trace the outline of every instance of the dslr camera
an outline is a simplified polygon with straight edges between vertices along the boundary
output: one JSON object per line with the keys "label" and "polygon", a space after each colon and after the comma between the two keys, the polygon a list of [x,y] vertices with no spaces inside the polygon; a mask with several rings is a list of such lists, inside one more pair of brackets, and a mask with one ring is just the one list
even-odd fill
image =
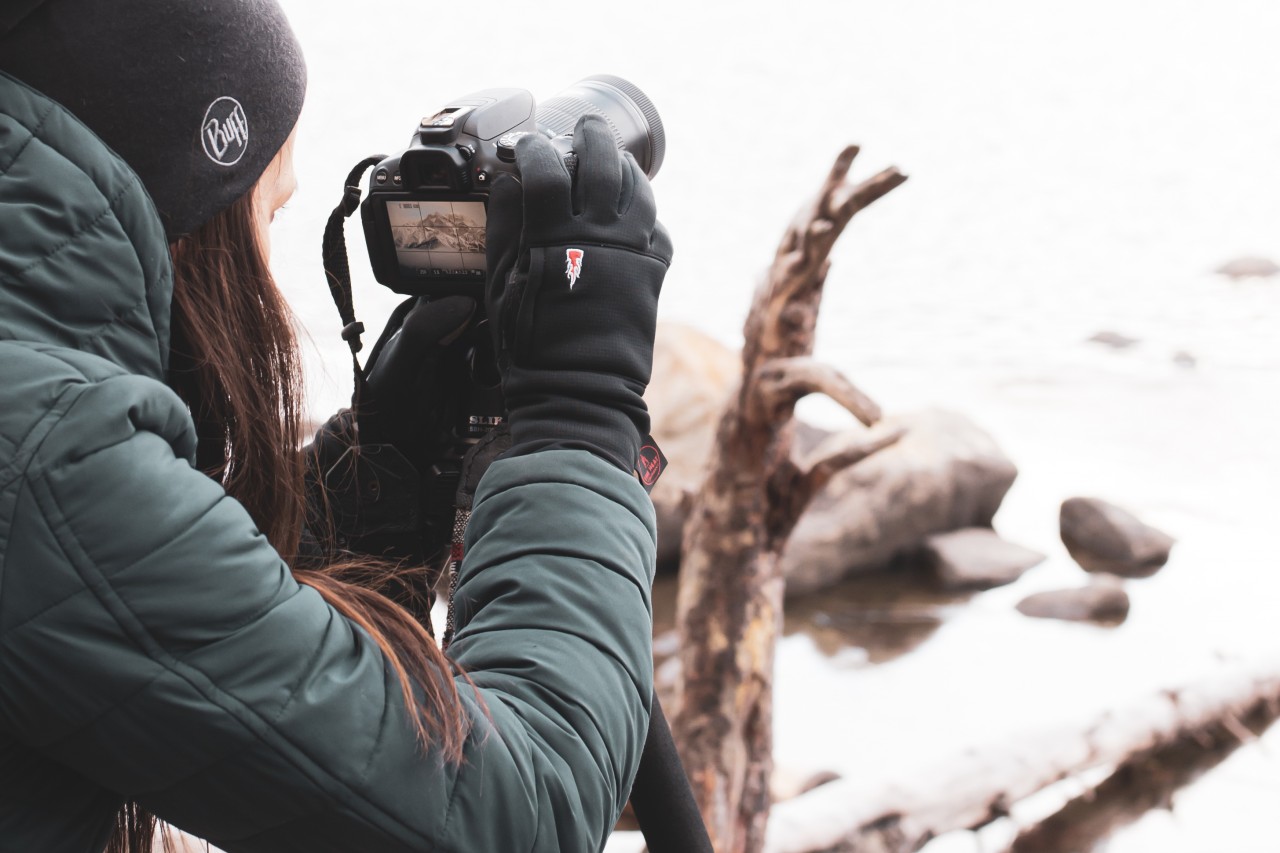
{"label": "dslr camera", "polygon": [[407,150],[382,160],[373,168],[361,212],[372,270],[378,282],[399,293],[432,297],[460,294],[474,296],[481,302],[487,272],[485,251],[486,203],[491,183],[502,173],[516,173],[515,146],[520,137],[532,133],[544,134],[566,158],[566,166],[573,170],[572,131],[581,116],[590,112],[604,117],[620,148],[630,152],[651,179],[659,171],[665,152],[665,135],[661,119],[648,97],[634,85],[616,76],[596,75],[581,80],[538,106],[529,91],[511,88],[486,89],[455,100],[421,121]]}

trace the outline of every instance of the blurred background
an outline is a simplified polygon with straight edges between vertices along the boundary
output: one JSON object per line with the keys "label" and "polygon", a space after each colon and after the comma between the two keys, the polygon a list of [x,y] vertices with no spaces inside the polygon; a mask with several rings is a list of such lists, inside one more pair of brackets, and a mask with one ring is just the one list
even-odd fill
{"label": "blurred background", "polygon": [[[349,168],[365,155],[402,151],[421,117],[475,89],[515,85],[544,100],[589,73],[629,78],[652,98],[667,126],[667,158],[653,186],[677,253],[664,289],[661,317],[692,325],[736,348],[755,286],[794,212],[814,193],[845,143],[862,145],[855,176],[896,164],[911,180],[856,219],[834,251],[816,353],[842,369],[891,413],[938,405],[963,412],[991,433],[1021,472],[995,523],[1001,533],[1050,556],[1015,584],[941,606],[938,624],[907,654],[885,658],[848,637],[834,649],[791,625],[778,650],[777,749],[779,763],[851,774],[886,761],[906,768],[1019,732],[1091,718],[1126,699],[1280,647],[1275,529],[1280,512],[1280,458],[1273,436],[1280,417],[1280,277],[1233,278],[1214,271],[1234,258],[1280,256],[1280,8],[1268,0],[952,3],[945,0],[793,0],[785,4],[646,3],[555,6],[505,0],[462,6],[406,0],[284,0],[310,63],[310,85],[296,152],[300,189],[273,229],[273,267],[305,329],[311,412],[323,419],[350,397],[349,359],[320,268],[320,234]],[[1012,606],[1030,592],[1075,583],[1080,575],[1058,539],[1058,505],[1073,495],[1099,495],[1126,507],[1179,540],[1166,570],[1130,587],[1132,614],[1118,628],[1028,620]],[[1274,851],[1280,767],[1264,739],[1099,848],[1111,851]],[[374,335],[399,297],[372,282],[357,216],[348,226],[357,313]],[[850,422],[841,411],[815,402],[801,407],[804,418],[831,428]],[[979,839],[940,841],[938,850],[978,850]]]}

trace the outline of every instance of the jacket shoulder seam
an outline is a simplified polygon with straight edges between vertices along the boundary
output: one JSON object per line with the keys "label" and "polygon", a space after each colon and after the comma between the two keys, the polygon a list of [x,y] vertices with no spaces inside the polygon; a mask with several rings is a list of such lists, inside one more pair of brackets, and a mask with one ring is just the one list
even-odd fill
{"label": "jacket shoulder seam", "polygon": [[[0,489],[29,474],[31,466],[44,442],[74,406],[84,392],[106,380],[92,380],[78,367],[46,350],[34,350],[44,356],[64,364],[74,372],[78,381],[62,390],[47,408],[15,442],[13,462],[1,470],[0,474],[11,472],[12,476],[0,480]],[[37,440],[32,437],[43,428],[43,434]]]}
{"label": "jacket shoulder seam", "polygon": [[45,263],[66,249],[73,242],[98,225],[102,220],[115,213],[115,206],[126,193],[133,189],[132,184],[126,183],[113,195],[109,197],[102,193],[99,186],[99,193],[107,205],[97,216],[69,234],[59,243],[43,254],[33,259],[25,266],[4,278],[11,282],[20,281],[35,268]]}
{"label": "jacket shoulder seam", "polygon": [[39,134],[43,129],[45,124],[56,109],[56,104],[51,102],[40,116],[39,120],[34,128],[29,127],[15,117],[10,116],[17,124],[27,130],[28,137],[13,155],[9,162],[0,172],[0,177],[6,176],[10,170],[19,160],[33,141],[37,140]]}

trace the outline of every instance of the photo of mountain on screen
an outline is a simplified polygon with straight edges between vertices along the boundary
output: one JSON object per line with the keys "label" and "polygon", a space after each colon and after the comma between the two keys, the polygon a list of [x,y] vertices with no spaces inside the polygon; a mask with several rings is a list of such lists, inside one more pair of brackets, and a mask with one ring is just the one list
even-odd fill
{"label": "photo of mountain on screen", "polygon": [[402,275],[421,277],[444,276],[468,276],[483,279],[485,268],[485,213],[483,201],[413,201],[388,204],[387,211]]}

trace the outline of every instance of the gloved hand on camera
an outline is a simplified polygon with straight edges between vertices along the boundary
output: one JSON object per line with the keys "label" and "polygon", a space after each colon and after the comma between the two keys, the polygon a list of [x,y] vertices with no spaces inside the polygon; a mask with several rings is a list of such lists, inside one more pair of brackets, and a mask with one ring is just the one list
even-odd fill
{"label": "gloved hand on camera", "polygon": [[452,346],[466,330],[476,310],[475,300],[462,296],[447,296],[431,302],[416,296],[398,306],[368,357],[365,368],[366,384],[358,406],[362,443],[393,446],[422,473],[426,473],[446,449],[466,387],[465,352]]}
{"label": "gloved hand on camera", "polygon": [[519,140],[515,156],[521,179],[503,176],[492,187],[488,212],[487,256],[490,273],[486,297],[496,345],[512,439],[511,456],[554,448],[588,449],[629,473],[636,468],[642,439],[648,434],[649,418],[643,395],[651,374],[658,296],[673,253],[670,238],[656,218],[656,206],[648,180],[631,155],[620,151],[605,121],[589,114],[580,119],[573,135],[578,167],[572,178],[561,156],[543,136],[533,133]]}
{"label": "gloved hand on camera", "polygon": [[431,302],[415,297],[397,307],[366,362],[364,386],[352,405],[323,425],[307,450],[308,527],[315,550],[330,560],[339,550],[369,555],[412,566],[427,566],[427,574],[382,591],[424,617],[430,606],[429,591],[438,577],[452,534],[454,493],[451,480],[434,489],[433,467],[451,451],[451,431],[465,390],[466,374],[464,355],[455,344],[475,313],[475,300],[455,295]]}

